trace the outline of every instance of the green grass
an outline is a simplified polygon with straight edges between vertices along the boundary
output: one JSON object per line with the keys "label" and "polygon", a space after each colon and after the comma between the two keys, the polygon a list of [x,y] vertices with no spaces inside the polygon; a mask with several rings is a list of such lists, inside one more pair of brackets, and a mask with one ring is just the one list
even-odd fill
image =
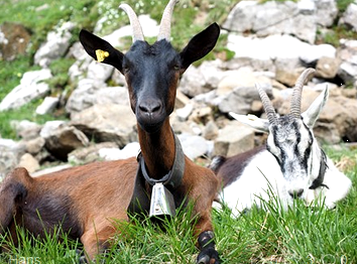
{"label": "green grass", "polygon": [[23,106],[19,109],[6,111],[4,112],[0,112],[0,135],[4,138],[19,139],[19,136],[12,125],[12,121],[17,121],[28,120],[39,124],[43,124],[48,121],[56,119],[57,120],[65,120],[66,116],[61,113],[55,116],[47,114],[45,115],[36,115],[35,111],[37,107],[43,100],[37,100]]}
{"label": "green grass", "polygon": [[[228,209],[213,212],[213,221],[216,239],[216,245],[223,263],[228,264],[249,263],[315,263],[319,264],[334,263],[357,263],[357,189],[357,168],[356,164],[357,150],[352,150],[343,149],[338,151],[327,148],[327,151],[338,164],[347,159],[351,162],[347,167],[346,174],[353,180],[353,187],[347,198],[339,203],[335,210],[328,210],[321,207],[306,207],[303,203],[297,202],[291,210],[283,211],[277,206],[271,203],[264,203],[266,210],[254,209],[236,219],[232,218]],[[109,253],[100,259],[105,263],[155,264],[160,263],[194,263],[198,253],[193,236],[193,226],[195,219],[191,219],[191,206],[188,211],[181,211],[176,218],[164,221],[163,227],[152,223],[149,219],[133,218],[131,223],[118,223],[118,234]],[[81,245],[76,241],[68,240],[65,234],[62,242],[58,242],[57,238],[61,232],[57,230],[56,236],[48,236],[43,240],[36,239],[20,230],[19,235],[22,245],[16,248],[10,243],[11,253],[3,253],[0,258],[0,263],[10,263],[8,259],[33,258],[38,257],[42,263],[75,263],[77,256],[74,250]]]}
{"label": "green grass", "polygon": [[337,6],[339,11],[342,12],[344,12],[350,4],[355,2],[355,0],[339,0],[337,1],[336,2]]}

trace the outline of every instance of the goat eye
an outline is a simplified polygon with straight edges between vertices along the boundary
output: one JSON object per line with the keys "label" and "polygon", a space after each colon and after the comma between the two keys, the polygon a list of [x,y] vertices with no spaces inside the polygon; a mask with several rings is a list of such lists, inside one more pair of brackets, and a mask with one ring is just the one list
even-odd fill
{"label": "goat eye", "polygon": [[168,68],[171,70],[177,71],[181,69],[181,66],[179,62],[175,60],[173,61],[168,64]]}
{"label": "goat eye", "polygon": [[124,73],[128,73],[130,71],[130,67],[128,65],[124,65],[123,69]]}
{"label": "goat eye", "polygon": [[130,72],[131,71],[133,71],[132,67],[132,63],[127,59],[125,59],[123,63],[123,73],[126,74]]}

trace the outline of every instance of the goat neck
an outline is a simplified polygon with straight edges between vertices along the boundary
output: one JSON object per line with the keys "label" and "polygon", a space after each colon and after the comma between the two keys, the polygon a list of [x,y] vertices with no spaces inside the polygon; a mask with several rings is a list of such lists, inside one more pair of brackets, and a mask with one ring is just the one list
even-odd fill
{"label": "goat neck", "polygon": [[138,133],[139,141],[141,149],[141,153],[145,162],[146,168],[148,173],[151,178],[158,180],[160,179],[169,172],[173,165],[175,157],[175,140],[174,135],[169,122],[168,118],[167,118],[160,129],[153,133],[149,133],[144,130],[138,124]]}
{"label": "goat neck", "polygon": [[[138,130],[138,136],[141,149],[141,156],[145,163],[145,169],[150,178],[154,180],[162,180],[164,176],[168,174],[175,164],[184,164],[184,168],[180,167],[178,171],[183,171],[182,180],[178,188],[172,188],[172,193],[179,202],[185,197],[194,202],[194,214],[200,215],[195,227],[195,233],[198,237],[198,244],[200,251],[196,262],[202,264],[219,263],[218,253],[214,248],[214,242],[206,243],[213,239],[212,226],[210,215],[211,206],[218,187],[218,181],[212,171],[199,166],[180,154],[180,148],[176,148],[176,140],[169,122],[169,116],[173,112],[179,78],[191,64],[207,55],[214,47],[219,37],[220,29],[215,22],[193,37],[185,47],[179,52],[174,49],[170,42],[170,35],[171,29],[170,25],[173,8],[177,0],[170,0],[164,12],[160,26],[160,31],[157,41],[151,45],[144,40],[138,18],[128,5],[120,6],[129,16],[133,31],[133,44],[126,54],[116,49],[106,41],[85,30],[80,31],[80,40],[87,53],[99,62],[105,63],[113,66],[121,72],[125,77],[129,93],[130,105],[136,117]],[[144,185],[138,176],[134,192],[138,189],[143,189]],[[176,155],[181,157],[175,162]]]}

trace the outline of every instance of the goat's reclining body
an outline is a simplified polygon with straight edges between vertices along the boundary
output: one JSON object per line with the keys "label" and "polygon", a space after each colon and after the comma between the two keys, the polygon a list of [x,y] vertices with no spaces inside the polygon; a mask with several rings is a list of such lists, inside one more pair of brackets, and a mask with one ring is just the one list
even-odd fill
{"label": "goat's reclining body", "polygon": [[[256,148],[249,153],[243,153],[228,158],[218,157],[211,165],[212,168],[222,180],[222,190],[219,195],[219,200],[232,210],[233,215],[238,216],[247,209],[251,208],[255,205],[261,207],[263,201],[270,201],[268,200],[278,201],[285,208],[292,205],[292,198],[287,192],[285,185],[285,179],[275,158],[266,150],[266,146]],[[328,168],[324,177],[323,185],[313,190],[309,189],[305,198],[307,206],[317,199],[321,202],[325,199],[325,206],[329,208],[333,208],[337,202],[343,199],[348,193],[351,186],[351,182],[349,178],[337,169],[332,161],[328,157],[327,162]],[[237,172],[237,164],[242,164],[241,170]],[[219,208],[221,206],[215,203],[215,207]],[[227,178],[225,175],[231,175]]]}
{"label": "goat's reclining body", "polygon": [[[17,225],[25,227],[29,232],[43,236],[45,231],[50,232],[58,225],[73,238],[80,238],[87,252],[91,256],[98,252],[97,245],[103,245],[110,236],[114,234],[113,219],[127,220],[126,210],[132,195],[137,165],[135,158],[108,162],[93,163],[33,178],[28,173],[24,168],[18,168],[5,178],[0,190],[0,206],[1,210],[0,223],[4,229],[10,228],[13,240],[15,237],[15,222],[12,216],[16,216]],[[121,186],[128,186],[122,189]]]}
{"label": "goat's reclining body", "polygon": [[[138,164],[135,158],[124,160],[92,163],[33,178],[28,173],[25,168],[18,168],[8,175],[2,183],[0,190],[0,218],[1,234],[9,228],[13,239],[16,243],[15,220],[17,226],[22,226],[32,233],[43,237],[46,231],[50,233],[56,225],[61,227],[64,232],[69,232],[69,237],[80,239],[89,258],[93,258],[96,254],[105,248],[108,241],[116,232],[115,225],[117,220],[124,221],[128,220],[127,210],[131,200]],[[217,184],[214,177],[212,182],[207,179],[205,169],[196,165],[186,157],[186,167],[181,187],[173,191],[173,195],[183,199],[187,196],[189,200],[198,201],[195,206],[195,212],[200,212],[201,225],[199,224],[200,231],[212,230],[212,226],[206,224],[206,220],[210,218],[210,209]],[[200,199],[199,194],[207,192],[211,194],[212,198],[207,199]],[[176,199],[177,207],[182,200]]]}
{"label": "goat's reclining body", "polygon": [[151,182],[167,183],[167,189],[172,193],[177,209],[185,198],[194,203],[193,215],[198,216],[194,231],[197,237],[200,250],[197,260],[201,264],[220,263],[213,239],[213,229],[210,216],[212,203],[218,189],[218,180],[212,171],[197,165],[185,157],[179,175],[179,180],[173,184],[164,181],[174,166],[178,150],[174,135],[168,118],[174,109],[177,85],[180,77],[192,62],[202,58],[213,49],[218,39],[220,30],[218,25],[214,23],[193,37],[184,49],[180,52],[175,51],[170,42],[170,26],[172,13],[176,0],[170,0],[163,13],[158,40],[151,45],[145,41],[137,16],[130,6],[124,4],[120,7],[128,14],[133,30],[133,44],[128,52],[124,54],[99,37],[82,29],[79,37],[82,45],[88,54],[100,62],[112,65],[124,75],[128,86],[131,108],[136,116],[138,136],[141,150],[140,164],[150,178],[138,187],[136,179],[139,163],[133,158],[121,161],[94,163],[32,179],[24,169],[18,169],[8,176],[1,186],[0,197],[0,224],[4,230],[9,227],[14,231],[12,220],[14,216],[30,231],[36,234],[43,234],[41,219],[46,229],[51,229],[57,224],[61,222],[65,232],[71,232],[72,237],[79,237],[90,260],[105,247],[106,243],[116,233],[111,220],[128,220],[127,212],[131,203],[134,190],[140,190],[147,202],[153,188]]}
{"label": "goat's reclining body", "polygon": [[337,202],[347,195],[351,186],[351,180],[336,168],[333,163],[325,154],[314,137],[312,129],[328,98],[328,87],[321,93],[307,110],[301,114],[301,94],[304,82],[315,71],[308,69],[302,73],[293,91],[291,113],[280,117],[276,114],[268,97],[261,87],[257,86],[268,120],[250,116],[239,115],[231,113],[233,117],[239,121],[265,133],[269,133],[266,146],[255,149],[229,158],[221,157],[216,157],[210,166],[222,181],[223,188],[220,197],[237,216],[245,209],[249,209],[255,204],[260,205],[262,200],[277,199],[285,209],[292,204],[294,198],[301,198],[308,204],[317,199],[325,199],[325,205],[329,208],[333,208]]}

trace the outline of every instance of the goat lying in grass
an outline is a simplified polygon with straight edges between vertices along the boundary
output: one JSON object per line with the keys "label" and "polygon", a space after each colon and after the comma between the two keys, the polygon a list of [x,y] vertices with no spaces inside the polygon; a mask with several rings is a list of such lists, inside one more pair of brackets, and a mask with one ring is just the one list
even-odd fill
{"label": "goat lying in grass", "polygon": [[247,116],[230,113],[233,118],[258,130],[269,134],[265,147],[259,147],[250,151],[228,158],[220,156],[214,158],[210,167],[222,180],[223,186],[220,197],[231,210],[234,215],[239,215],[243,210],[251,208],[255,204],[260,205],[261,199],[268,200],[272,193],[277,197],[284,208],[292,204],[294,198],[302,199],[308,204],[320,197],[325,200],[325,205],[329,208],[335,207],[336,202],[344,198],[348,193],[352,184],[350,179],[337,169],[333,163],[319,146],[313,134],[313,127],[328,98],[328,88],[326,87],[305,112],[301,114],[301,98],[303,85],[314,72],[314,69],[306,69],[299,78],[293,91],[290,114],[281,117],[277,115],[266,93],[261,87],[257,87],[268,121],[254,116]]}
{"label": "goat lying in grass", "polygon": [[219,26],[214,23],[192,38],[186,47],[179,53],[175,51],[170,42],[170,26],[173,9],[177,0],[171,0],[166,7],[161,21],[159,35],[157,41],[151,45],[145,41],[138,18],[130,6],[125,4],[121,6],[128,15],[133,29],[133,43],[130,49],[125,55],[113,47],[106,41],[83,29],[80,34],[80,41],[89,55],[100,62],[112,65],[124,75],[128,86],[131,107],[136,116],[138,134],[141,151],[138,160],[134,158],[108,162],[98,162],[53,173],[33,179],[24,168],[18,168],[8,175],[0,186],[0,235],[8,231],[16,244],[15,225],[22,226],[35,235],[44,236],[45,232],[50,232],[60,223],[64,232],[68,232],[71,238],[80,238],[89,261],[105,249],[116,232],[114,220],[129,221],[127,211],[140,214],[151,212],[150,201],[151,193],[156,184],[172,199],[168,199],[173,211],[184,203],[190,201],[194,202],[193,215],[198,217],[194,228],[200,252],[197,258],[198,264],[220,263],[213,239],[213,229],[211,219],[211,207],[219,185],[217,178],[211,170],[197,165],[184,156],[181,146],[169,123],[169,116],[174,108],[178,80],[191,63],[202,58],[213,49],[219,36]]}

